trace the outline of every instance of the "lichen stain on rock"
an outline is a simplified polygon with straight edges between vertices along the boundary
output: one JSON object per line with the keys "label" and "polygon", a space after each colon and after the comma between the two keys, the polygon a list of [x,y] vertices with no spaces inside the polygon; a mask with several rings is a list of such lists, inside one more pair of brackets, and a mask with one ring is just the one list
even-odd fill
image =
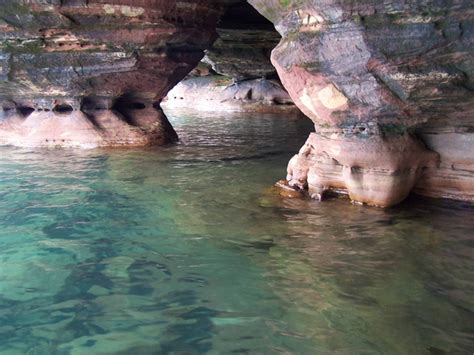
{"label": "lichen stain on rock", "polygon": [[313,99],[311,94],[309,93],[309,89],[305,87],[303,90],[302,94],[299,99],[307,109],[309,109],[316,117],[318,114],[318,113],[313,103]]}
{"label": "lichen stain on rock", "polygon": [[326,108],[331,109],[337,109],[343,106],[347,105],[348,101],[346,97],[332,84],[330,84],[318,92],[318,99]]}

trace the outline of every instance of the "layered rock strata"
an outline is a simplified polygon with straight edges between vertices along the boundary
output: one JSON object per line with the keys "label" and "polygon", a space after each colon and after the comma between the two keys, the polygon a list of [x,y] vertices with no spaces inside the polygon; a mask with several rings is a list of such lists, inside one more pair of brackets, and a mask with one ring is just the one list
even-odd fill
{"label": "layered rock strata", "polygon": [[230,111],[278,113],[299,112],[279,80],[275,69],[270,60],[271,51],[276,47],[281,38],[271,22],[261,15],[249,4],[245,0],[241,0],[227,7],[217,26],[218,38],[212,47],[208,49],[198,69],[193,72],[170,92],[166,101],[166,108],[171,109],[195,109],[205,111]]}
{"label": "layered rock strata", "polygon": [[[292,100],[315,124],[316,131],[288,166],[288,185],[320,197],[330,190],[346,190],[354,201],[381,206],[390,206],[402,200],[411,191],[430,196],[474,201],[474,9],[470,0],[447,1],[397,0],[378,2],[366,0],[248,0],[251,4],[275,25],[282,38],[272,55],[271,60]],[[240,80],[272,76],[273,69],[264,61],[275,38],[267,24],[249,13],[242,0],[0,0],[0,143],[24,146],[77,146],[86,147],[161,144],[175,140],[176,135],[160,108],[161,99],[200,61],[217,36],[216,24],[225,7],[229,10],[220,25],[221,40],[208,53],[207,59],[217,72],[227,75],[240,85],[227,85],[237,98],[260,97],[278,102],[282,95],[259,95],[270,81],[259,80],[241,86]]]}
{"label": "layered rock strata", "polygon": [[429,1],[345,1],[308,0],[296,1],[270,0],[248,0],[266,17],[273,22],[283,38],[272,54],[272,61],[278,72],[283,84],[298,107],[314,121],[316,129],[298,155],[291,160],[288,169],[288,184],[294,188],[305,189],[312,195],[322,197],[326,190],[346,190],[354,201],[381,206],[390,206],[401,201],[412,191],[431,196],[474,201],[474,75],[474,9],[470,1],[462,0],[455,2]]}
{"label": "layered rock strata", "polygon": [[202,58],[205,50],[216,38],[215,25],[227,1],[209,0],[135,0],[0,0],[0,144],[10,144],[22,146],[79,146],[86,147],[161,144],[175,140],[176,136],[159,106],[161,100]]}
{"label": "layered rock strata", "polygon": [[278,44],[281,38],[272,23],[260,14],[249,4],[244,0],[240,1],[227,7],[222,17],[217,26],[218,39],[215,42],[212,47],[207,50],[203,62],[209,64],[215,72],[238,81],[267,77],[270,78],[275,76],[276,71],[270,60],[270,56],[272,51]]}

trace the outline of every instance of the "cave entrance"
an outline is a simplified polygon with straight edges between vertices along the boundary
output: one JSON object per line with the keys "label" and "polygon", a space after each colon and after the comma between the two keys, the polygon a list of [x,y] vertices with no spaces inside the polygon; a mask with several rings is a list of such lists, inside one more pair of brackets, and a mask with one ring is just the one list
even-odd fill
{"label": "cave entrance", "polygon": [[258,161],[268,171],[278,166],[278,173],[271,178],[269,186],[280,178],[290,157],[299,150],[314,127],[312,122],[303,116],[284,88],[270,59],[272,50],[277,46],[281,39],[273,24],[245,1],[241,1],[227,8],[217,26],[218,38],[195,69],[169,93],[162,106],[184,145],[188,147],[196,146],[203,157],[212,162],[231,162],[246,167]]}
{"label": "cave entrance", "polygon": [[167,110],[180,109],[189,109],[207,112],[249,112],[295,114],[299,112],[289,95],[283,87],[273,66],[270,59],[272,50],[277,46],[281,38],[271,22],[264,17],[245,0],[228,7],[217,26],[218,38],[211,48],[207,50],[203,59],[195,69],[169,93],[162,106]]}
{"label": "cave entrance", "polygon": [[56,114],[65,115],[69,114],[74,111],[73,107],[71,105],[67,104],[59,104],[55,106],[53,110]]}

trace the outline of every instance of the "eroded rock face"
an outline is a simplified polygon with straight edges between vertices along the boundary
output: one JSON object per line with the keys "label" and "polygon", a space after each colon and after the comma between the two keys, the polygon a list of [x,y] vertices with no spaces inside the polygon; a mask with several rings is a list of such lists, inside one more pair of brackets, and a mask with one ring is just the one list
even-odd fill
{"label": "eroded rock face", "polygon": [[276,71],[270,60],[271,51],[276,47],[281,38],[271,22],[261,15],[249,4],[245,0],[241,0],[227,7],[217,26],[218,38],[211,48],[207,50],[203,61],[211,65],[215,72],[238,81],[242,80],[276,76]]}
{"label": "eroded rock face", "polygon": [[212,112],[223,111],[246,112],[279,113],[289,113],[300,114],[300,110],[296,107],[288,94],[278,81],[262,79],[247,80],[239,82],[234,82],[226,77],[215,75],[188,77],[171,90],[162,105],[166,108],[172,109],[188,109]]}
{"label": "eroded rock face", "polygon": [[316,129],[303,149],[289,164],[288,181],[291,186],[309,189],[310,194],[320,196],[328,189],[346,189],[353,200],[379,206],[390,206],[403,200],[411,190],[430,196],[474,200],[474,92],[474,11],[471,1],[461,0],[455,3],[440,1],[385,1],[311,0],[293,1],[271,0],[249,0],[261,13],[273,22],[283,38],[272,54],[272,60],[286,89],[299,108],[314,121]]}
{"label": "eroded rock face", "polygon": [[246,0],[239,0],[226,8],[223,15],[217,25],[218,38],[210,48],[206,50],[206,54],[199,66],[192,71],[189,76],[172,89],[163,103],[169,110],[179,109],[207,111],[212,112],[223,111],[272,113],[279,113],[283,114],[292,113],[299,114],[300,112],[282,85],[270,60],[271,51],[276,47],[281,38],[272,23],[255,10]]}
{"label": "eroded rock face", "polygon": [[[365,138],[353,138],[343,133],[329,132],[312,133],[306,143],[297,155],[289,162],[287,179],[290,185],[302,189],[307,189],[312,197],[322,199],[324,194],[328,190],[347,190],[352,200],[382,207],[394,205],[402,201],[411,191],[426,167],[437,167],[438,157],[436,153],[428,151],[422,143],[409,134],[391,135],[386,136],[377,132],[367,132]],[[358,139],[365,139],[362,145]]]}
{"label": "eroded rock face", "polygon": [[175,140],[176,135],[159,107],[160,100],[203,58],[203,52],[216,39],[215,26],[224,5],[231,1],[205,0],[28,0],[0,0],[0,144],[11,144],[23,146],[107,146],[160,144]]}
{"label": "eroded rock face", "polygon": [[[474,10],[470,0],[448,1],[296,0],[248,0],[275,25],[283,39],[272,53],[272,62],[291,98],[303,112],[315,122],[316,131],[289,165],[288,181],[292,187],[307,189],[313,196],[322,196],[326,190],[345,189],[355,201],[387,207],[400,201],[412,190],[430,196],[474,200],[474,78]],[[196,66],[217,36],[214,28],[225,7],[231,10],[220,26],[221,39],[209,53],[208,60],[216,70],[237,80],[273,75],[266,56],[276,37],[268,26],[239,14],[246,6],[239,0],[0,0],[0,143],[28,146],[79,146],[86,147],[160,144],[176,140],[176,135],[158,106],[168,91]],[[261,86],[236,88],[235,97],[256,95]]]}

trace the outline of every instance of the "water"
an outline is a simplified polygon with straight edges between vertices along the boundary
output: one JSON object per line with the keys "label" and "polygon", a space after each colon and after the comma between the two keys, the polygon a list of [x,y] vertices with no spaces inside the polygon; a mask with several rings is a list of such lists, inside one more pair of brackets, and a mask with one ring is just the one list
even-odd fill
{"label": "water", "polygon": [[183,140],[179,145],[161,148],[83,151],[0,148],[0,354],[418,354],[470,354],[474,349],[473,323],[474,285],[474,226],[472,205],[426,199],[411,199],[401,207],[385,210],[350,205],[346,200],[318,201],[279,199],[267,189],[284,174],[288,159],[303,143],[310,129],[308,121],[269,117],[204,117],[181,115],[171,119]]}

